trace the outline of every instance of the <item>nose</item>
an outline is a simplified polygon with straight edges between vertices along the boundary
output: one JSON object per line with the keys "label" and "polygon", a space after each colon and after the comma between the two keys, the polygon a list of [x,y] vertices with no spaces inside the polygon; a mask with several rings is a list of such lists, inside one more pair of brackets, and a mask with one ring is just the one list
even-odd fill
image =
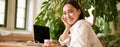
{"label": "nose", "polygon": [[70,15],[69,17],[69,13],[68,13],[65,15],[66,19],[69,19]]}

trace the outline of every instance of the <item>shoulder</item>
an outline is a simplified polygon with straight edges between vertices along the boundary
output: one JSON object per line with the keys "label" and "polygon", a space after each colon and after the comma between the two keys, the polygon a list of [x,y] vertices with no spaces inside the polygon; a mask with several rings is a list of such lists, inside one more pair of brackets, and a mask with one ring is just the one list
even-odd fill
{"label": "shoulder", "polygon": [[76,29],[83,28],[81,29],[86,28],[91,28],[91,24],[86,20],[82,19],[83,20],[79,20],[70,28],[72,29]]}
{"label": "shoulder", "polygon": [[84,19],[80,20],[79,20],[74,24],[77,24],[81,26],[92,26],[92,24],[88,21]]}
{"label": "shoulder", "polygon": [[91,28],[91,26],[92,24],[86,20],[82,19],[83,20],[78,20],[71,28],[70,30],[76,29],[74,30],[79,29],[86,29]]}

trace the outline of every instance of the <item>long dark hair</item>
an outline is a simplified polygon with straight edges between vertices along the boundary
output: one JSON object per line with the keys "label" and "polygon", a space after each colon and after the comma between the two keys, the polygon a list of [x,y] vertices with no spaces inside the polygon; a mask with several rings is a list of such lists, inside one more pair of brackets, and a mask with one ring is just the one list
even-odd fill
{"label": "long dark hair", "polygon": [[64,3],[63,8],[65,4],[70,4],[78,10],[80,10],[81,11],[81,15],[80,13],[78,20],[82,19],[86,19],[83,17],[85,17],[78,3],[76,0],[68,0]]}

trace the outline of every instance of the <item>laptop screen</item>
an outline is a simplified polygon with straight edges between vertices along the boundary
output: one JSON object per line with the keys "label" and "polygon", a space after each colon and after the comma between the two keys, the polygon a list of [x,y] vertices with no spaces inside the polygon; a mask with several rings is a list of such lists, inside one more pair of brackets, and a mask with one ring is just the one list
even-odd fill
{"label": "laptop screen", "polygon": [[34,40],[35,42],[44,43],[44,39],[50,39],[50,37],[49,28],[47,27],[42,26],[34,25]]}

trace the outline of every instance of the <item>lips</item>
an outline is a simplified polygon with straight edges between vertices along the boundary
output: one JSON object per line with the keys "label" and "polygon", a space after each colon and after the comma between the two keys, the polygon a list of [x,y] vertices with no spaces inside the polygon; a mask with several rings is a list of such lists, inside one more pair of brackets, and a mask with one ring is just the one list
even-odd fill
{"label": "lips", "polygon": [[71,22],[73,18],[67,18],[67,21],[70,22]]}

